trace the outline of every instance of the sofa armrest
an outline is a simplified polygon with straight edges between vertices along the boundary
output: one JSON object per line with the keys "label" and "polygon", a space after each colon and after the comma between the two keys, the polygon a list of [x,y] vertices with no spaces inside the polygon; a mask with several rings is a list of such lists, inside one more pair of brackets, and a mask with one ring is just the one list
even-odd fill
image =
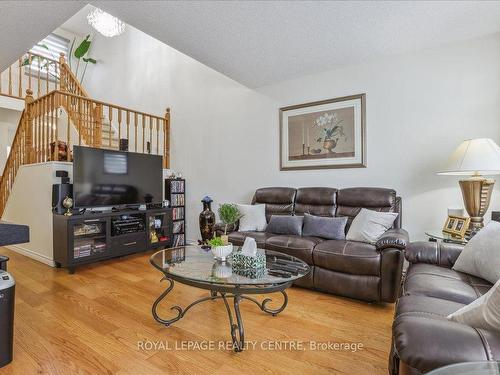
{"label": "sofa armrest", "polygon": [[441,242],[419,241],[417,242],[413,242],[408,245],[406,249],[406,259],[411,263],[427,263],[437,265],[442,267],[451,268],[460,254],[464,247],[464,245],[451,243]]}
{"label": "sofa armrest", "polygon": [[390,229],[384,233],[380,239],[376,243],[376,247],[378,251],[382,251],[389,248],[396,248],[394,249],[404,250],[409,242],[409,237],[407,231],[403,229]]}

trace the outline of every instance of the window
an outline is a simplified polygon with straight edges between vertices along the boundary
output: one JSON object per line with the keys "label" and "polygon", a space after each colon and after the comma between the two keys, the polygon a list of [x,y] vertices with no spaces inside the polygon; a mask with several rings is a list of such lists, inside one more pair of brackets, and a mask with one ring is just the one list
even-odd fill
{"label": "window", "polygon": [[61,52],[68,56],[69,45],[70,41],[67,39],[56,34],[52,33],[32,48],[30,49],[30,53],[38,56],[32,56],[32,61],[30,66],[26,66],[26,73],[28,74],[37,75],[39,70],[41,74],[47,75],[47,68],[48,66],[50,76],[53,80],[56,76],[56,70],[54,65],[43,57],[58,61]]}

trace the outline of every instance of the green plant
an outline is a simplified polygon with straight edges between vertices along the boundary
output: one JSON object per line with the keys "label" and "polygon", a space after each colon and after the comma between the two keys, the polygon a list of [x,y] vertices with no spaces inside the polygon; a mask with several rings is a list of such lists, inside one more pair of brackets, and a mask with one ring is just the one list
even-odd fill
{"label": "green plant", "polygon": [[224,234],[227,235],[227,230],[228,226],[236,223],[242,216],[238,208],[235,204],[231,204],[225,203],[227,204],[222,204],[220,205],[218,210],[219,216],[224,225],[225,225],[224,230]]}
{"label": "green plant", "polygon": [[[92,42],[90,39],[90,35],[87,35],[85,38],[74,51],[73,55],[77,60],[77,64],[75,72],[75,75],[78,79],[78,74],[80,62],[81,59],[85,62],[85,66],[82,74],[80,79],[80,83],[83,83],[88,64],[90,63],[95,65],[97,62],[96,60],[88,56]],[[70,51],[70,58],[69,60],[71,68],[71,56],[75,41],[74,38]]]}
{"label": "green plant", "polygon": [[212,247],[217,247],[226,245],[224,243],[224,242],[221,237],[215,237],[209,240],[208,239],[208,244]]}

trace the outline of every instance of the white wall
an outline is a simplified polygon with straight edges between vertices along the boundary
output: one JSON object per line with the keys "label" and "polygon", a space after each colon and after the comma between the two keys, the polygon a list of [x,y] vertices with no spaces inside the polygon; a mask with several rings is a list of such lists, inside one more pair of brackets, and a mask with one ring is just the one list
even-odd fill
{"label": "white wall", "polygon": [[[490,137],[500,143],[500,35],[498,35],[410,55],[406,55],[314,75],[255,90],[249,89],[129,26],[123,35],[110,39],[96,36],[93,53],[100,61],[90,74],[85,85],[91,95],[101,99],[161,115],[167,106],[172,106],[172,169],[181,171],[188,181],[188,239],[199,237],[197,219],[201,208],[200,199],[208,193],[218,202],[228,201],[249,202],[255,188],[266,186],[331,186],[335,187],[376,186],[395,188],[403,198],[403,223],[414,238],[424,238],[423,231],[441,226],[445,220],[447,207],[463,205],[456,177],[441,177],[435,174],[455,146],[465,138]],[[354,94],[367,93],[368,168],[364,169],[348,169],[280,172],[278,162],[278,107]],[[500,209],[500,195],[497,190],[491,207]]]}
{"label": "white wall", "polygon": [[60,182],[60,178],[56,178],[55,173],[58,170],[67,170],[71,179],[72,175],[72,163],[64,162],[49,162],[45,163],[23,165],[19,169],[3,215],[1,219],[5,221],[27,225],[30,227],[30,242],[25,244],[9,246],[14,250],[51,266],[54,266],[53,248],[52,185]]}

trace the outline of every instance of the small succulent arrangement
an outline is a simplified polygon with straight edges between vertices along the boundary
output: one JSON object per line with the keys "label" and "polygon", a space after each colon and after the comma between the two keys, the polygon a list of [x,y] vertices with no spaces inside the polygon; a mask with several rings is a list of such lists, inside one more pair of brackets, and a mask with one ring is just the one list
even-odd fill
{"label": "small succulent arrangement", "polygon": [[211,247],[215,247],[224,246],[225,244],[222,238],[220,237],[215,237],[209,240],[208,239],[208,243]]}
{"label": "small succulent arrangement", "polygon": [[215,259],[225,262],[227,257],[232,253],[233,249],[233,245],[228,243],[223,240],[223,238],[217,236],[207,241],[211,248],[212,253]]}

